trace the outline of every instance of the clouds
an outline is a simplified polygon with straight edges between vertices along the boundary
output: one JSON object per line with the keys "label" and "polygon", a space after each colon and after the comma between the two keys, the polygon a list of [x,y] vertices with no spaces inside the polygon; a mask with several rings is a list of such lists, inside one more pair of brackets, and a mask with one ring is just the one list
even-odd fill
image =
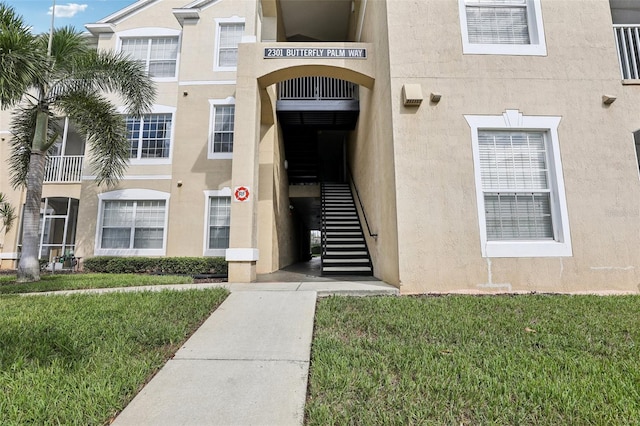
{"label": "clouds", "polygon": [[[86,10],[88,6],[87,4],[68,3],[65,5],[55,5],[55,16],[58,18],[72,18],[77,14]],[[50,16],[52,12],[52,7],[50,7],[48,13]]]}

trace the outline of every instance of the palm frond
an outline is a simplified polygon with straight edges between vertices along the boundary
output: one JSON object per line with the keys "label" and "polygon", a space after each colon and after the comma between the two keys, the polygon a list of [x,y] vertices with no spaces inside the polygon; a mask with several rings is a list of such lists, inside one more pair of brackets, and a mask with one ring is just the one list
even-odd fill
{"label": "palm frond", "polygon": [[79,132],[87,134],[87,142],[90,146],[91,155],[90,162],[91,172],[96,174],[96,181],[98,185],[105,184],[112,187],[124,174],[127,164],[129,152],[129,143],[127,139],[125,123],[123,118],[109,100],[97,92],[78,91],[68,93],[63,97],[59,98],[57,104],[69,117],[75,124]]}
{"label": "palm frond", "polygon": [[[90,46],[86,37],[72,27],[67,26],[54,29],[52,40],[51,61],[50,71],[55,74],[57,72],[68,73],[72,68],[76,58],[84,55],[93,50]],[[49,34],[41,34],[38,38],[38,44],[41,49],[48,49]]]}
{"label": "palm frond", "polygon": [[155,86],[140,63],[130,60],[127,56],[120,53],[91,51],[86,54],[73,56],[68,76],[63,80],[57,81],[54,90],[58,95],[63,96],[65,91],[86,90],[98,90],[119,95],[129,114],[139,116],[149,111],[154,101],[156,94]]}
{"label": "palm frond", "polygon": [[35,81],[40,79],[45,69],[44,52],[38,46],[36,37],[32,35],[29,28],[20,16],[16,14],[14,9],[0,2],[0,71],[0,107],[4,109],[14,106],[20,101],[29,88],[33,86]]}
{"label": "palm frond", "polygon": [[4,230],[6,232],[10,231],[14,222],[16,219],[15,209],[6,199],[5,195],[2,193],[0,193],[0,230]]}

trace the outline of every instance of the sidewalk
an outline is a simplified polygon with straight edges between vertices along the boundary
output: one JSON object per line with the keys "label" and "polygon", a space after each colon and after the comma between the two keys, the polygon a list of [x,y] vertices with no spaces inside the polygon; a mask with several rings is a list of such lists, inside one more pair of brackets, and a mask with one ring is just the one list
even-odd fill
{"label": "sidewalk", "polygon": [[337,282],[327,283],[314,282],[310,283],[270,283],[225,285],[232,293],[122,412],[113,425],[299,425],[303,424],[315,306],[318,295],[339,294],[398,294],[397,289],[380,282]]}

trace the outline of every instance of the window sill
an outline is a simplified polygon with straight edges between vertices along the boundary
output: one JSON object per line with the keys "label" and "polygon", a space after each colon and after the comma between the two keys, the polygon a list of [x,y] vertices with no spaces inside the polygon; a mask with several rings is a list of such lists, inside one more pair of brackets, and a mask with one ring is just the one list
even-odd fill
{"label": "window sill", "polygon": [[214,66],[213,72],[236,72],[237,70],[237,66],[231,67],[224,67]]}
{"label": "window sill", "polygon": [[151,80],[155,82],[161,83],[168,82],[176,82],[178,81],[177,74],[176,76],[170,77],[151,77]]}
{"label": "window sill", "polygon": [[640,79],[625,79],[623,80],[622,81],[622,85],[640,85]]}
{"label": "window sill", "polygon": [[481,44],[463,43],[463,54],[494,55],[530,56],[546,56],[547,54],[546,45],[540,44],[522,45],[500,44]]}
{"label": "window sill", "polygon": [[129,165],[170,165],[171,163],[171,159],[169,158],[147,158],[143,159],[131,158],[127,161],[129,161]]}
{"label": "window sill", "polygon": [[225,257],[226,253],[226,249],[206,249],[203,254],[203,256],[216,257]]}
{"label": "window sill", "polygon": [[232,159],[233,157],[233,153],[231,152],[227,153],[209,153],[208,155],[208,159],[212,160],[227,159]]}
{"label": "window sill", "polygon": [[100,255],[117,256],[162,256],[166,255],[166,249],[106,249],[96,248],[94,254],[96,256]]}
{"label": "window sill", "polygon": [[570,244],[553,241],[489,241],[484,245],[482,257],[503,257],[508,258],[531,257],[572,257],[572,249]]}

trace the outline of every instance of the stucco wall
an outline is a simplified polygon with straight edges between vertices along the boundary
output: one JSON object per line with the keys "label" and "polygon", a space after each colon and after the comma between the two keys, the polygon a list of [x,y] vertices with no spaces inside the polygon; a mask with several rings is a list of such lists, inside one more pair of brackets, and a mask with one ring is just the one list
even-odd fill
{"label": "stucco wall", "polygon": [[[457,290],[486,291],[527,291],[638,290],[640,188],[631,132],[640,126],[637,116],[638,90],[621,86],[608,0],[585,0],[578,9],[572,2],[542,0],[542,10],[548,54],[544,56],[463,55],[457,1],[388,2],[393,122],[399,233],[400,278],[405,293]],[[475,181],[470,129],[464,118],[465,114],[500,115],[507,109],[519,109],[524,115],[561,116],[558,133],[573,251],[573,257],[513,258],[482,258],[481,253]],[[418,109],[403,107],[401,99],[402,84],[420,83],[426,99]],[[607,108],[600,99],[603,94],[618,96],[619,100]],[[428,103],[429,92],[443,94],[439,104]]]}
{"label": "stucco wall", "polygon": [[[231,159],[208,159],[208,144],[211,116],[211,102],[236,98],[236,71],[220,71],[214,69],[217,31],[216,18],[245,19],[245,34],[251,35],[255,34],[256,16],[256,3],[248,1],[223,1],[213,3],[200,9],[198,20],[187,20],[182,27],[173,14],[173,9],[185,6],[183,1],[168,0],[155,2],[124,18],[115,20],[115,33],[100,35],[99,49],[118,49],[118,38],[123,33],[128,36],[136,35],[129,30],[143,30],[153,28],[179,30],[181,47],[178,59],[178,73],[176,79],[156,81],[157,95],[154,104],[163,107],[174,108],[172,151],[170,161],[148,161],[144,165],[130,164],[124,178],[115,189],[138,189],[159,190],[169,193],[166,256],[203,256],[206,236],[207,202],[203,191],[231,188]],[[97,194],[108,189],[95,187],[89,180],[83,184],[83,200],[81,204],[78,234],[80,239],[79,248],[84,256],[92,255],[95,243],[96,223],[98,213]]]}
{"label": "stucco wall", "polygon": [[361,221],[374,267],[375,276],[389,283],[399,286],[397,225],[396,221],[395,178],[395,165],[393,149],[393,119],[390,106],[391,96],[389,81],[389,53],[386,26],[386,2],[368,1],[366,8],[362,33],[362,41],[372,43],[371,55],[375,69],[376,80],[373,89],[360,88],[360,113],[356,130],[352,134],[349,141],[349,162],[372,232],[378,234],[377,238],[370,237],[361,212]]}

